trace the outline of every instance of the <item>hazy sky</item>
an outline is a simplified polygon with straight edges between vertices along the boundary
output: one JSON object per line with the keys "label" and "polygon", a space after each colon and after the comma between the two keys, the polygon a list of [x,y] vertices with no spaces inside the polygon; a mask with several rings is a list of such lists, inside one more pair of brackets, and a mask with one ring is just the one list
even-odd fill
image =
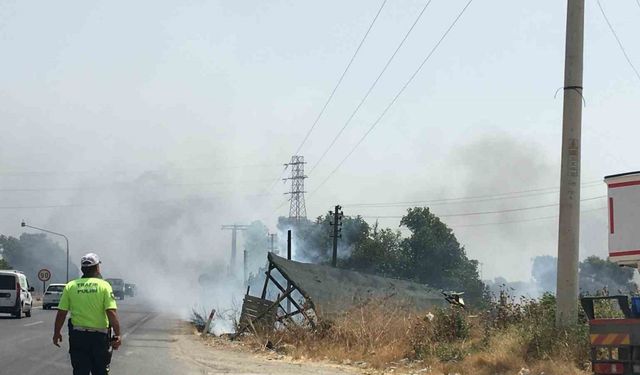
{"label": "hazy sky", "polygon": [[[20,220],[71,234],[75,256],[92,247],[107,253],[103,241],[107,233],[138,232],[153,225],[141,218],[129,221],[130,203],[154,200],[177,202],[193,195],[213,201],[211,212],[198,205],[198,219],[179,228],[195,227],[224,252],[230,233],[219,231],[220,224],[262,219],[274,230],[277,214],[286,215],[285,184],[272,182],[282,176],[282,165],[296,151],[380,6],[382,0],[322,1],[173,1],[32,2],[0,1],[0,127],[0,233],[18,235]],[[392,108],[341,168],[316,192],[307,197],[308,217],[319,216],[336,204],[343,204],[347,215],[361,214],[384,225],[398,227],[398,217],[410,206],[366,207],[358,203],[422,201],[533,190],[558,186],[562,93],[553,96],[563,84],[566,1],[474,1],[457,25]],[[307,190],[314,191],[365,132],[428,53],[467,0],[433,0],[381,80],[328,155],[310,171],[350,115],[427,0],[388,0],[346,77],[301,152],[307,160]],[[604,185],[597,183],[604,175],[638,169],[637,139],[640,135],[640,81],[625,60],[594,1],[586,1],[583,152],[583,199],[605,195]],[[442,217],[453,228],[471,257],[483,262],[483,276],[527,280],[532,256],[556,253],[556,206],[515,212]],[[632,61],[640,68],[640,6],[633,0],[601,0]],[[486,200],[432,205],[441,216],[555,204],[558,196],[549,190],[512,199]],[[582,255],[606,256],[606,216],[603,198],[584,201]],[[187,239],[195,257],[208,244]],[[496,225],[481,224],[538,219],[546,219]]]}

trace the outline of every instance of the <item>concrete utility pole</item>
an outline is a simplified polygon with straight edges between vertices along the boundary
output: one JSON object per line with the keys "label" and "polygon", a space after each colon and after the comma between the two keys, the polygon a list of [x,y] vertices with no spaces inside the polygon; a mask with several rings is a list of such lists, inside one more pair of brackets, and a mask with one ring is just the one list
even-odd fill
{"label": "concrete utility pole", "polygon": [[273,253],[277,254],[278,253],[276,250],[275,246],[277,235],[276,233],[271,233],[269,234],[270,240],[270,252]]}
{"label": "concrete utility pole", "polygon": [[287,232],[287,259],[290,260],[292,259],[292,232],[293,231],[289,230]]}
{"label": "concrete utility pole", "polygon": [[562,148],[560,202],[558,242],[557,287],[557,301],[556,326],[565,327],[577,322],[578,272],[579,249],[580,201],[581,121],[582,123],[583,86],[584,5],[584,0],[568,0],[566,40],[564,94]]}
{"label": "concrete utility pole", "polygon": [[232,230],[231,258],[229,268],[229,274],[234,273],[236,265],[237,247],[237,231],[244,231],[250,226],[246,225],[232,224],[234,225],[222,225],[222,230]]}
{"label": "concrete utility pole", "polygon": [[247,251],[245,248],[243,251],[243,280],[245,284],[245,287],[248,283],[248,266],[247,262],[248,258],[247,255]]}
{"label": "concrete utility pole", "polygon": [[333,222],[330,222],[330,225],[333,226],[333,233],[331,236],[333,239],[332,266],[337,268],[337,260],[338,240],[341,236],[341,230],[343,213],[342,213],[340,205],[336,205],[333,212],[329,211],[329,215],[333,214]]}
{"label": "concrete utility pole", "polygon": [[[292,259],[292,231],[288,229],[287,234],[287,259],[290,260]],[[288,315],[291,311],[291,304],[289,299],[287,299],[287,309],[286,311]],[[291,286],[290,282],[288,280],[287,282],[287,290],[289,290]]]}

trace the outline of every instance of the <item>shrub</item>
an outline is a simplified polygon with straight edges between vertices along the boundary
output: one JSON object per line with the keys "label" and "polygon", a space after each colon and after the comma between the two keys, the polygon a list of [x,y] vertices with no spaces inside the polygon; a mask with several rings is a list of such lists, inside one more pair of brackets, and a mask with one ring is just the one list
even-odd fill
{"label": "shrub", "polygon": [[453,308],[444,309],[440,308],[436,309],[432,323],[434,327],[433,333],[435,341],[448,341],[463,340],[469,338],[470,326],[466,312],[460,308],[452,307]]}
{"label": "shrub", "polygon": [[189,318],[190,323],[195,327],[198,332],[202,332],[204,329],[206,324],[207,318],[207,314],[205,309],[203,308],[199,310],[195,307],[194,307]]}

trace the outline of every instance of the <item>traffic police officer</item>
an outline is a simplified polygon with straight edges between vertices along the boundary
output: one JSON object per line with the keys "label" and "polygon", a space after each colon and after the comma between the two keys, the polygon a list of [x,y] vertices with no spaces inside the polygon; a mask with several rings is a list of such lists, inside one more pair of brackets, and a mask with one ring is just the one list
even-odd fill
{"label": "traffic police officer", "polygon": [[[107,375],[110,358],[110,346],[117,350],[121,344],[119,320],[116,313],[117,308],[111,285],[102,279],[100,272],[100,261],[97,254],[89,253],[81,258],[81,269],[83,274],[81,278],[68,282],[65,287],[59,303],[55,324],[53,338],[53,344],[59,347],[62,340],[61,330],[68,312],[72,312],[69,324],[69,351],[74,375]],[[114,331],[114,336],[109,343],[109,330],[111,326]]]}

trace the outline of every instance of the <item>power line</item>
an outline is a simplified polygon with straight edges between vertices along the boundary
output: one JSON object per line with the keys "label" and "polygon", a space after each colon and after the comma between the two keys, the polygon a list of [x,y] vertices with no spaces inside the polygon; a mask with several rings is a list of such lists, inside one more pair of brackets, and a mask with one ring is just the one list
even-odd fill
{"label": "power line", "polygon": [[[551,194],[558,194],[559,188],[557,187],[551,187],[547,188],[532,189],[501,193],[489,195],[483,195],[462,197],[441,199],[411,201],[391,202],[365,203],[361,203],[343,204],[344,207],[391,207],[415,204],[443,205],[457,203],[468,203],[488,201],[507,199],[512,199]],[[582,188],[587,188],[599,186],[603,181],[597,180],[582,184]]]}
{"label": "power line", "polygon": [[[123,174],[134,173],[141,174],[147,172],[152,172],[156,170],[144,171],[110,170],[84,170],[86,171],[78,170],[51,170],[49,171],[0,171],[0,176],[20,176],[43,175],[62,175],[73,174],[78,175],[89,174],[98,174],[102,175],[107,174]],[[206,167],[184,168],[179,168],[167,167],[167,171],[204,171],[209,170],[213,171],[218,170],[241,169],[250,168],[260,168],[277,166],[281,164],[268,164],[264,163],[265,164],[230,165],[232,166],[216,167]]]}
{"label": "power line", "polygon": [[294,154],[298,155],[301,149],[308,139],[310,135],[316,126],[329,104],[333,98],[337,90],[341,84],[346,74],[350,68],[375,23],[384,7],[387,1],[388,0],[383,0],[381,5],[363,37],[357,47],[355,51],[341,75],[335,86],[323,106],[309,130],[307,132],[303,140],[299,146]]}
{"label": "power line", "polygon": [[[114,185],[92,186],[64,187],[50,187],[28,188],[0,188],[0,192],[35,192],[58,191],[79,191],[102,190],[132,190],[139,189],[144,190],[144,186],[128,184],[126,185]],[[230,185],[241,183],[249,183],[271,181],[271,179],[258,179],[254,180],[226,181],[200,183],[172,183],[152,184],[152,187],[177,187],[200,186],[207,186]]]}
{"label": "power line", "polygon": [[[505,213],[525,211],[553,207],[557,207],[558,203],[550,204],[533,206],[514,208],[510,209],[487,211],[482,211],[463,213],[450,214],[436,215],[439,217],[462,217]],[[377,216],[361,216],[364,218],[387,218],[400,219],[404,217],[404,215],[379,215]],[[598,196],[589,198],[581,199],[581,202],[607,198],[604,196]]]}
{"label": "power line", "polygon": [[280,209],[286,204],[292,201],[291,200],[290,198],[287,198],[271,211],[271,214],[276,214],[278,211]]}
{"label": "power line", "polygon": [[[79,203],[43,205],[28,205],[0,206],[0,210],[29,209],[47,209],[62,208],[85,207],[107,207],[129,205],[129,202],[111,202],[114,204],[106,203],[99,204],[85,203]],[[139,201],[132,202],[135,204],[147,204],[170,203],[175,202],[198,201],[211,201],[222,198],[222,196],[188,196],[190,197],[176,198],[158,199]],[[260,197],[266,194],[243,194],[242,197]]]}
{"label": "power line", "polygon": [[367,131],[360,139],[352,149],[333,171],[332,170],[329,174],[321,183],[310,195],[315,194],[335,173],[354,152],[358,147],[371,132],[410,84],[447,36],[474,0],[469,0],[464,7],[429,53],[399,91]]}
{"label": "power line", "polygon": [[[508,199],[512,199],[551,194],[558,194],[559,187],[547,187],[515,191],[501,193],[488,195],[481,195],[461,197],[411,201],[389,202],[357,203],[350,203],[341,205],[344,207],[383,208],[390,207],[398,207],[416,204],[427,204],[431,206],[443,205],[459,203],[470,203]],[[591,188],[599,186],[602,182],[601,180],[592,180],[581,184],[582,188]],[[403,216],[377,216],[369,215],[362,217],[369,218],[400,218]],[[275,212],[286,204],[289,200],[286,200],[273,210]]]}
{"label": "power line", "polygon": [[[273,215],[275,213],[288,202],[290,202],[290,198],[287,198],[276,207],[272,212]],[[274,184],[269,190],[269,193],[273,188]],[[285,170],[288,168],[286,166],[284,171],[283,170],[283,175]],[[280,180],[281,180],[281,178],[277,179]],[[283,181],[287,181],[285,180],[283,179]],[[284,164],[287,166],[289,165]]]}
{"label": "power line", "polygon": [[[554,216],[549,216],[533,218],[529,219],[518,220],[514,220],[498,222],[485,223],[473,224],[455,225],[451,225],[455,229],[459,228],[488,226],[499,225],[511,224],[516,223],[531,222],[544,220],[555,219],[559,217],[559,215],[552,215]],[[600,207],[598,208],[585,210],[581,210],[582,213],[598,211],[608,208],[606,207]]]}
{"label": "power line", "polygon": [[[557,204],[547,204],[545,205],[541,205],[525,207],[509,209],[502,210],[486,211],[473,212],[467,213],[456,214],[438,215],[441,217],[450,217],[473,216],[491,214],[495,214],[515,212],[525,211],[543,208],[556,207],[559,205]],[[581,199],[581,202],[607,198],[605,196],[599,196],[583,199]]]}
{"label": "power line", "polygon": [[[303,140],[298,147],[295,153],[296,155],[300,153],[300,151],[306,142],[322,116],[326,110],[329,104],[332,100],[337,90],[341,84],[346,74],[350,68],[360,50],[368,36],[384,7],[387,1],[388,0],[383,0],[381,5],[355,51],[330,94],[316,118],[307,132]],[[285,167],[278,177],[270,184],[266,191],[270,192],[275,187],[278,181],[281,181],[283,176],[287,169],[285,164]]]}
{"label": "power line", "polygon": [[42,205],[20,206],[0,206],[0,209],[4,210],[21,209],[47,209],[60,208],[83,207],[89,207],[100,206],[96,204],[61,204],[59,205]]}
{"label": "power line", "polygon": [[266,190],[267,192],[271,192],[275,186],[279,181],[282,181],[282,177],[286,171],[287,170],[287,166],[285,163],[285,166],[278,177],[274,180],[272,182]]}
{"label": "power line", "polygon": [[[637,78],[640,80],[640,72],[636,68],[627,53],[621,41],[608,18],[603,7],[602,6],[600,0],[598,0],[597,3],[600,10],[611,32],[616,40],[618,45],[624,56],[627,62],[634,72]],[[640,1],[636,0],[637,1],[640,7]]]}
{"label": "power line", "polygon": [[288,202],[291,200],[289,199],[285,199],[287,200],[283,201],[280,205],[275,208],[273,212],[275,213],[276,212]]}
{"label": "power line", "polygon": [[428,0],[414,21],[393,53],[389,58],[384,66],[368,90],[342,127],[316,162],[311,169],[309,173],[311,174],[327,154],[358,112],[376,86],[379,81],[384,74],[399,51],[402,47],[432,1],[433,0]]}

